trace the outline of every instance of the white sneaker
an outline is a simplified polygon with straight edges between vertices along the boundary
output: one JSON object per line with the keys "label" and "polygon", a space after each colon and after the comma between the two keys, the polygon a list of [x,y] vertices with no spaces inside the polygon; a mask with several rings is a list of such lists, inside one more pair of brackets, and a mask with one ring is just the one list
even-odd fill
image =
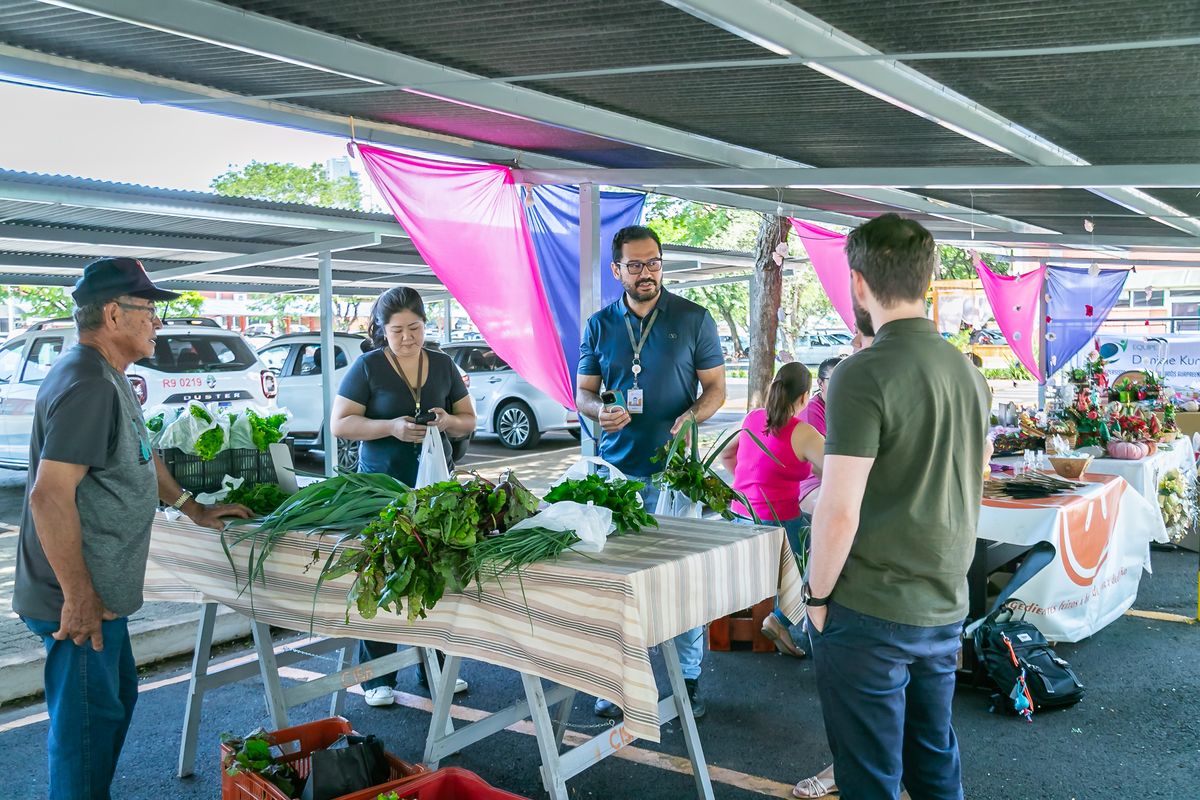
{"label": "white sneaker", "polygon": [[366,690],[364,697],[368,706],[379,707],[391,705],[395,702],[395,698],[393,689],[389,687],[378,687]]}
{"label": "white sneaker", "polygon": [[469,684],[463,679],[456,679],[454,690],[455,695],[456,694],[468,692],[469,688]]}

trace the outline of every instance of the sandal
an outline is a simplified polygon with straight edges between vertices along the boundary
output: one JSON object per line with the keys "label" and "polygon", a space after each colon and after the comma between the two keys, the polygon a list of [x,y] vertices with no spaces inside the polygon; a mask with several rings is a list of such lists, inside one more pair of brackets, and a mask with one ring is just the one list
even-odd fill
{"label": "sandal", "polygon": [[792,790],[792,795],[797,798],[821,798],[839,792],[834,777],[832,764],[814,776],[800,780]]}
{"label": "sandal", "polygon": [[796,645],[787,629],[773,614],[767,616],[763,623],[761,631],[763,636],[772,642],[780,653],[798,658],[806,657],[806,652]]}

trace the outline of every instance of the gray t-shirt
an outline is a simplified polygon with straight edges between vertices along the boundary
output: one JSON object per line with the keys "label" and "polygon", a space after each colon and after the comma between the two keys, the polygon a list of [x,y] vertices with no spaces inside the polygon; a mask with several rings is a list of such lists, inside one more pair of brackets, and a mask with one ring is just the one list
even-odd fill
{"label": "gray t-shirt", "polygon": [[91,574],[94,587],[108,611],[124,617],[141,608],[151,528],[158,500],[155,467],[141,410],[126,377],[111,366],[96,349],[79,344],[59,358],[40,386],[35,405],[24,513],[18,544],[13,608],[20,616],[47,621],[58,621],[63,603],[62,589],[41,547],[30,509],[29,493],[36,480],[40,461],[49,460],[87,466],[88,470],[77,489],[75,497],[81,523],[83,558]]}

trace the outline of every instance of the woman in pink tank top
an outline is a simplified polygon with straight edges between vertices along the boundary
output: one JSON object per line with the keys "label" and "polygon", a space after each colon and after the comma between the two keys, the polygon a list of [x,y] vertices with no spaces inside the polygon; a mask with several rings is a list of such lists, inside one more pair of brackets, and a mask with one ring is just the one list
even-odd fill
{"label": "woman in pink tank top", "polygon": [[[733,511],[747,521],[756,515],[763,523],[784,527],[794,553],[801,551],[800,533],[815,502],[823,454],[824,438],[813,426],[797,417],[809,401],[813,376],[803,364],[792,362],[781,366],[769,387],[766,408],[751,410],[740,427],[754,435],[770,454],[743,432],[722,451],[722,461],[733,476],[733,487],[749,500],[753,513],[738,501],[733,504]],[[799,657],[806,655],[792,640],[788,631],[790,623],[776,604],[775,613],[764,622],[763,634],[773,641],[781,652]]]}

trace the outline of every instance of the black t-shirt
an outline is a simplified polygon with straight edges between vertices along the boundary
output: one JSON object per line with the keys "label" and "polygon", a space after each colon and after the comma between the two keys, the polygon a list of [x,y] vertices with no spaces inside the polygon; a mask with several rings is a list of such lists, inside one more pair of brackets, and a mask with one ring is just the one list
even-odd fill
{"label": "black t-shirt", "polygon": [[[416,414],[416,405],[409,387],[392,366],[382,349],[376,349],[364,355],[353,364],[342,381],[338,395],[365,407],[364,417],[375,420],[388,420]],[[421,444],[402,442],[391,436],[361,443],[359,471],[387,474],[411,486],[416,479]],[[447,354],[424,350],[427,360],[426,373],[420,393],[422,412],[437,407],[451,413],[455,403],[468,395],[468,391],[452,359]],[[448,439],[443,433],[443,441],[449,461],[451,449]]]}

